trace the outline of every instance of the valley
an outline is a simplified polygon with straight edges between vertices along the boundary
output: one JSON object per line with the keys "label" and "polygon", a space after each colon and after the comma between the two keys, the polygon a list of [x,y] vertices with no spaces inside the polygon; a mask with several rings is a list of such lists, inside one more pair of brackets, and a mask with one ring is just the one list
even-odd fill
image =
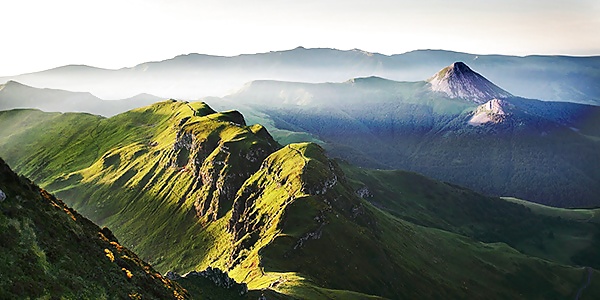
{"label": "valley", "polygon": [[238,92],[220,99],[208,98],[203,100],[221,109],[238,109],[247,115],[254,116],[269,128],[308,133],[318,140],[332,156],[363,167],[410,170],[444,181],[462,185],[488,195],[510,196],[557,207],[598,207],[600,173],[596,167],[600,161],[598,120],[600,115],[598,106],[559,102],[547,102],[514,96],[500,88],[464,64],[453,64],[437,73],[430,79],[436,86],[429,82],[398,82],[376,77],[358,78],[344,82],[315,84],[273,81],[256,81],[248,84]]}
{"label": "valley", "polygon": [[[417,81],[396,81],[377,76],[347,77],[337,82],[314,83],[277,80],[251,80],[234,92],[221,97],[204,97],[200,101],[160,100],[136,81],[138,68],[113,71],[74,66],[20,76],[18,80],[41,80],[55,89],[33,87],[11,80],[0,87],[0,156],[23,177],[16,177],[5,164],[0,187],[6,198],[26,202],[2,202],[2,225],[9,233],[19,232],[20,245],[32,245],[27,253],[5,244],[5,268],[35,258],[28,272],[40,273],[37,286],[25,273],[14,273],[6,283],[7,297],[96,297],[127,294],[129,298],[222,299],[368,299],[443,298],[594,299],[600,296],[599,274],[600,224],[598,218],[600,107],[572,102],[596,103],[589,94],[573,102],[544,101],[520,97],[518,93],[499,86],[458,60]],[[102,73],[104,83],[129,80],[133,90],[144,89],[140,95],[122,100],[104,100],[87,92],[73,92],[57,88],[96,89],[70,78],[80,71],[87,73],[80,80],[89,80]],[[306,66],[322,55],[332,55],[331,68],[348,59],[363,59],[364,52],[297,49],[282,54],[280,72],[294,70],[283,56],[304,53]],[[188,67],[186,60],[209,62],[215,58],[192,55],[144,65],[144,74],[172,74]],[[95,268],[117,285],[112,289],[104,281],[92,282],[88,272],[49,276],[47,271],[69,269],[58,256],[72,257],[83,269]],[[323,72],[323,80],[359,73],[373,74],[370,59],[388,59],[373,54],[362,64],[340,69],[336,76]],[[24,199],[40,198],[67,214],[59,219],[47,210],[40,212]],[[74,244],[91,243],[82,249],[108,261],[88,263],[82,253],[61,244],[75,240]],[[49,234],[41,224],[30,234],[30,223],[62,225]],[[185,93],[195,93],[184,81],[170,87]],[[240,67],[249,68],[249,57],[237,58]],[[56,282],[68,282],[66,289],[52,289]],[[399,74],[397,70],[378,68],[384,74]],[[427,69],[445,59],[418,66]],[[407,53],[429,57],[437,52]],[[495,66],[491,56],[478,58]],[[183,72],[191,82],[200,77]],[[85,243],[78,233],[85,226]],[[54,244],[44,236],[60,237]],[[70,224],[80,219],[87,225]],[[227,64],[232,58],[217,59]]]}
{"label": "valley", "polygon": [[[4,111],[0,117],[4,122],[0,155],[24,175],[34,179],[92,221],[111,229],[121,242],[164,274],[171,270],[181,274],[210,267],[226,270],[235,281],[246,283],[251,292],[263,290],[275,297],[313,299],[342,297],[349,299],[415,297],[430,298],[483,297],[491,292],[500,297],[523,298],[575,297],[588,270],[577,266],[597,266],[595,252],[598,248],[599,224],[574,218],[560,219],[499,198],[487,197],[463,188],[429,179],[412,173],[363,169],[327,157],[323,148],[311,143],[279,145],[263,126],[247,124],[243,116],[235,111],[217,112],[204,103],[168,100],[108,118],[74,113],[61,114],[27,110]],[[594,274],[582,297],[594,297],[600,293],[599,276]],[[566,252],[559,247],[567,242],[573,246]],[[473,273],[462,272],[466,265]],[[34,141],[37,147],[24,147]]]}
{"label": "valley", "polygon": [[368,300],[437,299],[600,300],[600,46],[599,1],[590,0],[566,1],[273,1],[116,1],[31,0],[2,2],[0,62],[0,300],[230,300]]}

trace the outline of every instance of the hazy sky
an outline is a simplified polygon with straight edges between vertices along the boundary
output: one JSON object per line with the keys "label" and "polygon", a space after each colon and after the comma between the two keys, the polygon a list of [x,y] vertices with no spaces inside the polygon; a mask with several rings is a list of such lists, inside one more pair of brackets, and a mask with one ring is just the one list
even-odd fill
{"label": "hazy sky", "polygon": [[131,66],[145,61],[160,60],[191,52],[221,55],[232,55],[290,49],[298,46],[346,49],[359,48],[367,51],[393,54],[418,49],[443,49],[482,54],[496,53],[521,55],[542,54],[600,55],[600,0],[425,0],[413,1],[391,0],[348,0],[342,1],[320,0],[214,0],[204,1],[182,0],[94,0],[0,0],[2,11],[0,19],[0,75],[9,75],[45,69],[67,64],[84,64],[109,68]]}

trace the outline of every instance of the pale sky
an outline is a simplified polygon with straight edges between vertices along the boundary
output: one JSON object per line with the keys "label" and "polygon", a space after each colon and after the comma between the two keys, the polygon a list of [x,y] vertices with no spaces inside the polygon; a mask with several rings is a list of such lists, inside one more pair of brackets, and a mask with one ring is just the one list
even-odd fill
{"label": "pale sky", "polygon": [[46,69],[68,64],[84,64],[107,68],[125,67],[148,61],[167,59],[180,54],[199,53],[230,56],[239,54],[291,49],[300,46],[310,48],[323,47],[347,50],[355,48],[386,54],[396,54],[418,49],[442,49],[481,54],[506,54],[517,55],[540,54],[600,55],[600,0],[423,0],[416,1],[390,0],[348,0],[342,1],[320,0],[215,0],[204,1],[182,0],[104,0],[100,1],[78,0],[0,0],[1,15],[0,20],[0,75],[12,75]]}

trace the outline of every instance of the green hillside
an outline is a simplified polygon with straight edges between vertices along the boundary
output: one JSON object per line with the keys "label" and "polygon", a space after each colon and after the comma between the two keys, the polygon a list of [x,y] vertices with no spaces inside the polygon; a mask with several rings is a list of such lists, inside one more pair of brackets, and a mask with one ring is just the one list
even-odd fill
{"label": "green hillside", "polygon": [[189,298],[189,294],[178,285],[163,277],[134,253],[122,246],[107,228],[100,228],[53,196],[38,187],[26,179],[19,177],[0,159],[0,190],[3,196],[0,202],[0,276],[0,298],[5,299],[179,299]]}
{"label": "green hillside", "polygon": [[[247,283],[252,295],[263,289],[270,295],[308,299],[424,298],[428,299],[457,298],[563,299],[574,297],[586,278],[587,271],[566,258],[518,252],[520,241],[537,236],[541,231],[528,231],[526,227],[538,217],[525,209],[496,198],[487,198],[463,189],[412,176],[385,176],[342,165],[328,158],[319,145],[308,143],[279,146],[261,125],[248,126],[240,113],[233,111],[217,113],[205,104],[165,101],[107,119],[77,114],[46,114],[35,111],[13,111],[1,113],[0,121],[15,128],[0,133],[0,153],[23,174],[35,178],[83,214],[99,224],[110,227],[121,242],[163,272],[172,270],[181,274],[210,266],[225,270],[237,281]],[[600,297],[600,273],[593,271],[592,284],[584,290],[582,299]],[[498,218],[507,213],[517,213],[525,222],[517,224],[486,219],[492,216]],[[363,185],[382,191],[382,197],[373,192],[373,199],[359,197],[356,192]],[[19,126],[13,123],[26,118],[40,120]],[[456,220],[473,212],[480,213],[461,223]],[[449,213],[433,208],[445,203]],[[417,205],[423,197],[427,199],[420,208],[406,209]],[[517,238],[510,235],[514,230],[525,232]],[[31,143],[29,147],[17,146],[22,140]],[[567,223],[564,235],[573,233]],[[557,240],[564,239],[556,229]],[[395,181],[408,180],[403,186]]]}
{"label": "green hillside", "polygon": [[356,190],[367,200],[376,206],[404,220],[424,226],[437,228],[477,239],[484,242],[503,242],[526,254],[566,264],[585,265],[600,268],[599,261],[594,253],[600,246],[600,228],[597,218],[599,210],[579,209],[563,209],[550,207],[522,200],[505,201],[499,198],[488,197],[458,186],[433,180],[411,172],[399,171],[362,169],[343,162],[342,167]]}

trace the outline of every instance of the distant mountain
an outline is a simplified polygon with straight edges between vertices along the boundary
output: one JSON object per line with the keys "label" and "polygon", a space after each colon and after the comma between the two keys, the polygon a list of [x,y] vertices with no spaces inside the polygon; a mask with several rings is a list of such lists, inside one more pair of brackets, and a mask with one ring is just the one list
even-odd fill
{"label": "distant mountain", "polygon": [[459,98],[468,99],[477,103],[482,103],[494,98],[505,98],[513,96],[497,86],[479,74],[471,70],[467,65],[462,62],[457,62],[443,69],[431,78],[427,80],[431,85],[432,91],[440,92],[451,98]]}
{"label": "distant mountain", "polygon": [[600,172],[594,166],[600,163],[600,149],[598,142],[600,135],[600,107],[562,102],[548,102],[514,97],[465,65],[457,63],[440,71],[428,82],[397,82],[375,77],[359,78],[344,82],[316,84],[270,81],[256,81],[248,84],[238,92],[219,100],[206,100],[210,102],[229,103],[229,107],[244,105],[269,116],[274,127],[287,130],[306,131],[325,143],[325,147],[332,155],[366,167],[411,170],[442,180],[466,186],[486,194],[501,196],[513,196],[550,205],[566,207],[600,207],[599,193]]}
{"label": "distant mountain", "polygon": [[292,50],[224,57],[199,54],[182,55],[162,61],[142,63],[134,67],[110,70],[78,65],[65,66],[40,72],[0,78],[0,82],[14,80],[33,86],[79,91],[88,91],[105,99],[122,99],[134,94],[145,93],[188,99],[196,99],[207,96],[223,96],[232,92],[245,83],[257,80],[270,80],[304,82],[339,82],[350,78],[376,76],[399,81],[411,81],[420,80],[457,61],[462,61],[486,75],[489,79],[515,95],[536,99],[594,104],[600,103],[600,57],[534,56],[521,57],[497,55],[480,55],[438,50],[420,50],[390,56],[358,50],[343,51],[334,49],[308,49],[300,47]]}
{"label": "distant mountain", "polygon": [[[526,207],[497,198],[486,197],[463,188],[428,179],[412,173],[360,169],[328,158],[320,146],[308,142],[280,147],[261,125],[247,126],[244,117],[237,111],[217,112],[203,103],[165,101],[118,115],[108,119],[86,114],[59,114],[28,110],[7,111],[0,114],[0,153],[25,174],[33,176],[87,216],[113,229],[115,235],[162,271],[172,270],[180,274],[210,266],[225,270],[236,280],[245,282],[250,289],[272,295],[304,299],[418,298],[422,299],[479,298],[541,299],[574,297],[583,285],[583,298],[595,299],[600,295],[600,273],[596,272],[599,229],[592,218],[582,221],[580,217],[595,214],[594,210],[559,211],[565,219],[534,213]],[[576,239],[577,243],[565,250],[557,246]]]}
{"label": "distant mountain", "polygon": [[63,298],[81,299],[88,298],[105,298],[188,299],[190,295],[180,286],[163,277],[134,253],[120,244],[108,228],[100,228],[53,196],[26,179],[18,176],[0,158],[0,269],[2,276],[0,283],[0,299]]}
{"label": "distant mountain", "polygon": [[41,89],[29,86],[13,81],[9,81],[0,85],[0,110],[6,110],[18,108],[34,108],[50,112],[85,112],[107,116],[111,116],[134,108],[156,102],[162,99],[155,96],[147,94],[142,94],[126,99],[105,101],[87,92],[74,92],[47,88]]}
{"label": "distant mountain", "polygon": [[80,111],[85,107],[94,107],[102,100],[86,92],[71,92],[62,90],[50,89],[38,89],[13,81],[8,81],[7,83],[0,85],[0,110],[6,110],[16,108],[36,108],[48,111],[54,111],[58,110],[65,111]]}

